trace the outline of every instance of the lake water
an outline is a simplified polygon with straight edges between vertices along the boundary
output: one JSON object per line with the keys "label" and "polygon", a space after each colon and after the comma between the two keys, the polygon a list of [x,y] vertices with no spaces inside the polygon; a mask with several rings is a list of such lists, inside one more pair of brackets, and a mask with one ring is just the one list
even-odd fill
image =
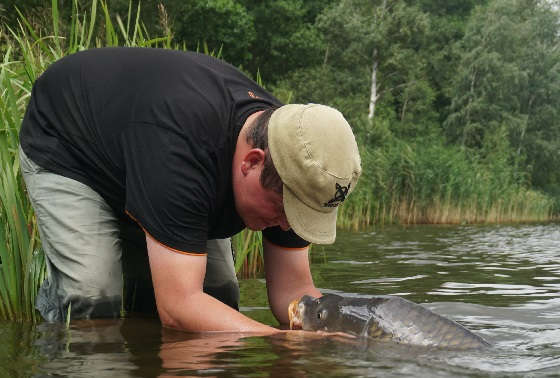
{"label": "lake water", "polygon": [[[325,292],[354,296],[389,294],[402,296],[463,324],[492,343],[494,347],[483,351],[460,351],[437,350],[371,341],[297,334],[262,337],[233,334],[193,334],[164,330],[153,319],[134,319],[84,322],[72,325],[68,331],[61,325],[43,324],[35,326],[0,322],[0,377],[55,376],[90,377],[214,376],[255,377],[330,377],[334,376],[417,377],[560,377],[560,224],[509,226],[442,226],[386,227],[359,233],[340,232],[336,244],[326,247],[313,246],[312,270],[316,286]],[[267,306],[264,281],[259,279],[241,281],[243,313],[270,325],[277,325]]]}

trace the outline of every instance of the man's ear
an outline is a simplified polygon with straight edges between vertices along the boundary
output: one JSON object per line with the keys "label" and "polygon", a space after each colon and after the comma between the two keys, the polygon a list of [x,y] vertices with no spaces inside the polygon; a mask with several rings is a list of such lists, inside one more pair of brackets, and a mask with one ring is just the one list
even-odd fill
{"label": "man's ear", "polygon": [[255,169],[258,168],[264,164],[265,154],[264,150],[257,148],[253,148],[248,151],[245,156],[242,162],[242,166],[241,168],[244,175],[247,175],[251,169]]}

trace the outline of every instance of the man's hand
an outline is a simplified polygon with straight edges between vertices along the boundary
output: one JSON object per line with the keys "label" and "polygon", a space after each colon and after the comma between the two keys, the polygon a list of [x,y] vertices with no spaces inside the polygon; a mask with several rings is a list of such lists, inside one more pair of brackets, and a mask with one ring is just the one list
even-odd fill
{"label": "man's hand", "polygon": [[146,233],[147,246],[152,277],[158,311],[163,326],[193,332],[209,331],[254,332],[265,334],[277,333],[281,331],[253,320],[245,316],[219,301],[203,292],[203,284],[206,268],[206,255],[184,255],[173,251],[159,243]]}
{"label": "man's hand", "polygon": [[296,250],[283,248],[270,243],[265,239],[263,239],[264,256],[268,296],[271,309],[277,320],[282,324],[289,324],[288,308],[291,301],[307,294],[317,298],[323,295],[315,288],[310,271],[308,253],[308,248],[298,249]]}

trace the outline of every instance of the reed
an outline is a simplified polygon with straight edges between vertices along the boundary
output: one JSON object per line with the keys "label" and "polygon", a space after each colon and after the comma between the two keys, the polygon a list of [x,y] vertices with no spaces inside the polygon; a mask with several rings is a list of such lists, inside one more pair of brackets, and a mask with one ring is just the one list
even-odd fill
{"label": "reed", "polygon": [[19,64],[13,61],[14,47],[7,43],[0,68],[0,85],[2,89],[0,96],[0,255],[0,319],[26,320],[37,321],[37,316],[34,310],[34,303],[37,289],[45,276],[44,257],[41,251],[36,224],[32,209],[25,192],[20,172],[19,162],[17,158],[19,125],[30,90],[28,82],[29,73]]}
{"label": "reed", "polygon": [[373,152],[366,150],[362,155],[366,169],[362,175],[356,192],[352,194],[339,211],[338,224],[341,228],[352,229],[362,228],[374,224],[396,223],[407,224],[423,223],[438,224],[535,222],[553,220],[556,216],[554,211],[556,204],[552,197],[529,188],[525,175],[516,170],[516,165],[511,162],[512,156],[496,154],[481,158],[457,147],[445,146],[437,141],[413,145],[397,140],[392,140]]}
{"label": "reed", "polygon": [[254,278],[264,271],[264,261],[262,243],[262,233],[246,229],[232,238],[232,242],[235,253],[235,269],[239,278]]}

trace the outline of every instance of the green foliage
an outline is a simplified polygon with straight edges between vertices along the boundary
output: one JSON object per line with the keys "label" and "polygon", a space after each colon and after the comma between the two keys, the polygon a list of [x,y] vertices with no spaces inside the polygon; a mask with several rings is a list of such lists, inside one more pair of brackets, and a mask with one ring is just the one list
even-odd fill
{"label": "green foliage", "polygon": [[533,0],[518,0],[512,1],[494,0],[486,7],[477,8],[469,22],[465,37],[456,44],[461,58],[456,77],[449,89],[452,96],[451,112],[445,124],[447,133],[452,140],[464,146],[479,149],[484,145],[486,136],[502,128],[516,154],[527,157],[525,169],[532,174],[532,183],[541,189],[556,190],[560,176],[554,168],[560,164],[560,130],[558,123],[560,108],[560,58],[558,24],[559,15],[557,2]]}
{"label": "green foliage", "polygon": [[31,206],[25,192],[20,172],[19,161],[17,157],[19,124],[25,103],[24,99],[29,96],[30,88],[28,77],[23,70],[11,61],[12,48],[8,47],[0,67],[0,82],[2,90],[0,97],[0,249],[0,319],[27,320],[37,321],[37,316],[34,310],[34,303],[37,290],[43,280],[45,272],[44,257],[41,251],[35,220]]}
{"label": "green foliage", "polygon": [[249,49],[255,38],[255,30],[253,24],[253,19],[244,6],[233,0],[185,0],[187,1],[171,2],[169,8],[174,20],[173,27],[176,39],[186,41],[187,47],[194,49],[205,43],[211,51],[223,51],[223,57],[230,62],[241,64],[249,61],[252,57]]}
{"label": "green foliage", "polygon": [[527,188],[526,177],[516,167],[503,135],[496,135],[488,148],[495,149],[485,159],[462,148],[446,146],[441,138],[418,139],[413,144],[389,137],[391,143],[384,143],[377,149],[362,153],[363,165],[369,167],[363,174],[358,191],[352,195],[342,208],[339,224],[346,227],[357,228],[372,222],[381,223],[465,223],[531,221],[549,220],[554,204],[551,198]]}
{"label": "green foliage", "polygon": [[235,254],[235,270],[238,276],[245,278],[256,277],[258,273],[262,272],[264,268],[264,260],[262,244],[262,233],[246,229],[241,232],[232,238],[232,244]]}
{"label": "green foliage", "polygon": [[367,87],[363,85],[364,81],[354,72],[333,68],[329,66],[314,66],[309,68],[297,70],[293,72],[274,86],[274,92],[291,92],[291,101],[297,103],[309,103],[307,102],[320,103],[332,106],[338,109],[346,115],[354,115],[367,112],[367,99],[368,91]]}
{"label": "green foliage", "polygon": [[488,0],[410,0],[406,2],[412,5],[417,5],[424,11],[436,16],[443,16],[455,19],[459,18],[467,19],[474,6],[486,4]]}
{"label": "green foliage", "polygon": [[292,73],[279,84],[283,87],[295,87],[295,101],[303,101],[322,102],[338,106],[344,114],[349,114],[351,119],[358,119],[362,115],[367,113],[372,88],[371,77],[375,69],[377,83],[375,87],[376,113],[380,112],[385,117],[390,117],[394,120],[393,131],[404,136],[418,132],[415,128],[418,124],[430,125],[435,121],[436,116],[431,105],[435,97],[434,90],[429,82],[427,73],[428,57],[423,52],[430,26],[428,16],[415,7],[410,7],[401,1],[393,2],[361,0],[346,0],[334,3],[317,17],[316,26],[323,36],[327,47],[323,61],[312,67],[307,67]]}
{"label": "green foliage", "polygon": [[325,53],[325,46],[320,31],[314,27],[315,19],[321,10],[334,1],[316,0],[242,0],[246,7],[253,17],[256,33],[256,38],[250,49],[253,59],[243,64],[253,73],[260,71],[264,77],[267,83],[274,83],[287,74],[297,69],[313,66],[321,62]]}

